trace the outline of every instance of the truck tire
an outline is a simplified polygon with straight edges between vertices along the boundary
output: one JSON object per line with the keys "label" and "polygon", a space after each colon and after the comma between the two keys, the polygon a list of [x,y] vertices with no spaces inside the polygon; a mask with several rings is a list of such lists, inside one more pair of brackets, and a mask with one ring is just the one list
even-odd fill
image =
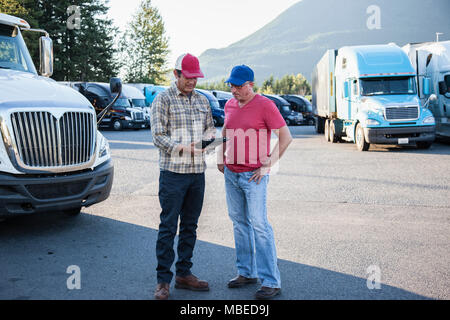
{"label": "truck tire", "polygon": [[364,134],[364,130],[360,124],[358,122],[355,132],[355,142],[356,146],[359,151],[366,151],[369,149],[370,145],[370,144],[366,142]]}
{"label": "truck tire", "polygon": [[121,131],[123,130],[123,126],[121,120],[119,119],[115,119],[112,124],[112,128],[116,131]]}
{"label": "truck tire", "polygon": [[326,118],[324,125],[324,132],[325,140],[328,142],[330,142],[330,132],[329,134],[330,128],[330,121],[327,119]]}
{"label": "truck tire", "polygon": [[335,125],[334,120],[330,120],[329,123],[329,140],[331,143],[335,143],[339,140],[338,139],[335,132]]}
{"label": "truck tire", "polygon": [[315,125],[316,133],[320,134],[324,133],[324,119],[320,117],[317,117],[315,120]]}

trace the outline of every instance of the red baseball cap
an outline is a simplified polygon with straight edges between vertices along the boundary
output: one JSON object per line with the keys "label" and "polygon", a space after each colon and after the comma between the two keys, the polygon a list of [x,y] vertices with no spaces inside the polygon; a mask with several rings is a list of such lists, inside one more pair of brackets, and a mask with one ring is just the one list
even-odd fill
{"label": "red baseball cap", "polygon": [[178,57],[178,58],[175,65],[175,69],[181,71],[183,75],[187,78],[203,78],[204,76],[200,68],[199,62],[198,58],[188,53],[185,53]]}

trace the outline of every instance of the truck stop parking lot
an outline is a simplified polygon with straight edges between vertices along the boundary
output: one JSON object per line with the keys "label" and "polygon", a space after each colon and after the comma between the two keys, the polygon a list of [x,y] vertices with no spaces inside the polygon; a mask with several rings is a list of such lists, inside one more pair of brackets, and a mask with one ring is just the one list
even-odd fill
{"label": "truck stop parking lot", "polygon": [[[450,145],[436,142],[427,150],[418,150],[414,147],[382,146],[371,145],[369,152],[358,152],[352,143],[329,143],[310,126],[289,127],[294,140],[269,179],[268,214],[274,230],[282,282],[282,293],[277,299],[295,300],[310,299],[450,299]],[[156,264],[155,249],[160,209],[158,198],[158,149],[153,146],[150,130],[116,132],[102,131],[109,141],[115,168],[113,188],[110,197],[105,201],[83,210],[81,215],[73,217],[52,213],[20,217],[0,223],[0,254],[1,260],[0,299],[152,299],[156,281]],[[209,282],[211,290],[207,292],[196,292],[174,289],[172,280],[170,299],[216,300],[223,299],[252,299],[258,285],[240,289],[227,289],[227,281],[236,275],[232,225],[227,213],[222,174],[216,169],[215,156],[208,158],[205,199],[198,230],[198,238],[193,260],[193,273]],[[78,270],[79,277],[74,281],[73,270]]]}

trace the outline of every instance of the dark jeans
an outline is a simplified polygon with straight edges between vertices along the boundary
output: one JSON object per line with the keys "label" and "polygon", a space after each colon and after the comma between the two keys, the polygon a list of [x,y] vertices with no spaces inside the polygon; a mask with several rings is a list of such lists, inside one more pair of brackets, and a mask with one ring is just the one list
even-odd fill
{"label": "dark jeans", "polygon": [[158,283],[164,282],[170,283],[174,274],[170,270],[175,258],[175,253],[173,247],[178,225],[178,219],[180,216],[180,225],[178,243],[177,249],[178,259],[176,263],[176,275],[183,276],[191,274],[190,270],[192,266],[191,260],[196,240],[196,232],[198,220],[202,209],[205,186],[205,177],[204,173],[198,174],[180,174],[168,171],[161,171],[159,181],[159,199],[162,210],[160,217],[160,222],[157,242],[156,245],[156,254],[158,262],[157,269],[157,279]]}

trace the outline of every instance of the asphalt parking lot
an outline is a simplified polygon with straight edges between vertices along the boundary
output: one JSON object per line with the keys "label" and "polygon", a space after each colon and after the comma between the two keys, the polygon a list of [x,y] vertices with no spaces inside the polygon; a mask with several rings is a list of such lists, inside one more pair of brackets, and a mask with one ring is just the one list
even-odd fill
{"label": "asphalt parking lot", "polygon": [[[270,220],[274,229],[282,281],[282,293],[277,299],[295,300],[312,299],[450,299],[450,169],[450,144],[436,143],[428,150],[418,150],[413,147],[375,146],[368,152],[358,152],[352,143],[328,143],[309,126],[290,127],[294,140],[270,179],[268,204]],[[116,132],[102,131],[109,140],[115,167],[113,190],[108,200],[84,210],[77,218],[52,213],[17,218],[0,223],[0,299],[152,299],[156,280],[155,244],[160,212],[158,197],[158,150],[153,146],[150,130]],[[190,292],[171,288],[171,299],[217,300],[251,299],[258,286],[231,290],[225,284],[236,274],[232,226],[227,214],[222,173],[217,171],[213,154],[208,160],[204,208],[199,222],[197,246],[194,255],[193,273],[210,283],[210,292]],[[77,289],[69,285],[73,279],[69,266],[76,266],[80,276]]]}

